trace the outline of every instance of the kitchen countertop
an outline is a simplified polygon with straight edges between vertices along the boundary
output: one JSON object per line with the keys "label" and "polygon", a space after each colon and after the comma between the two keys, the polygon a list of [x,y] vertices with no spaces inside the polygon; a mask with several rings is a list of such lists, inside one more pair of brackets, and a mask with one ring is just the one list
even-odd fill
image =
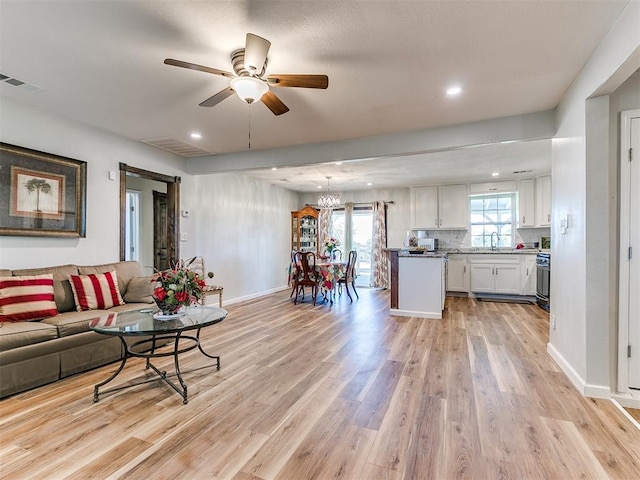
{"label": "kitchen countertop", "polygon": [[508,248],[501,248],[494,250],[486,248],[463,248],[441,249],[434,252],[426,252],[419,254],[410,254],[407,249],[399,248],[388,248],[384,251],[397,251],[399,256],[406,257],[439,257],[456,254],[473,254],[514,255],[523,255],[525,254],[534,255],[540,252],[550,253],[550,251],[546,250],[526,248],[522,249]]}

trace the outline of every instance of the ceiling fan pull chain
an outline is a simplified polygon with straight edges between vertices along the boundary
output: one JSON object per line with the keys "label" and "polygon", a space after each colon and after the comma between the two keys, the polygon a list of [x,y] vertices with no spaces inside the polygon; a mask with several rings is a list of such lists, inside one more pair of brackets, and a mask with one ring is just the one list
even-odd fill
{"label": "ceiling fan pull chain", "polygon": [[251,104],[248,104],[249,114],[249,123],[248,142],[248,148],[250,151],[251,147]]}

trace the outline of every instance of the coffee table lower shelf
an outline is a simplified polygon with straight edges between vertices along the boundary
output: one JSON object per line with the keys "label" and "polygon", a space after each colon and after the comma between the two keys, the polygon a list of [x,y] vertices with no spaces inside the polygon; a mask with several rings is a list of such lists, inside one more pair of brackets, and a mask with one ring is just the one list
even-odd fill
{"label": "coffee table lower shelf", "polygon": [[[189,335],[184,335],[180,332],[174,334],[154,335],[150,338],[138,341],[129,345],[122,336],[118,337],[121,341],[125,352],[121,363],[117,369],[110,377],[94,386],[93,402],[99,402],[99,389],[114,380],[124,368],[129,357],[146,358],[145,370],[151,368],[158,376],[178,393],[183,399],[183,404],[188,404],[188,393],[187,386],[182,377],[179,364],[179,355],[197,348],[204,355],[209,358],[216,360],[216,368],[220,371],[220,357],[210,355],[203,350],[200,341],[200,329],[197,329],[195,336]],[[156,358],[169,357],[173,355],[176,375],[179,382],[179,386],[169,379],[165,370],[161,370],[151,363],[151,359]],[[173,341],[173,350],[157,352],[158,344],[164,344],[161,346],[166,346],[165,341]],[[180,346],[181,340],[189,343],[185,346]],[[143,351],[150,345],[151,347],[150,351]]]}

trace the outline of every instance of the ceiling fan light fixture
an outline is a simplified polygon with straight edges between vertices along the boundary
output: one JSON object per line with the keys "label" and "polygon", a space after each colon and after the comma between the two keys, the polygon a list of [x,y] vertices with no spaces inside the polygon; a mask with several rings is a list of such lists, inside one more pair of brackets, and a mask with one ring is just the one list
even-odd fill
{"label": "ceiling fan light fixture", "polygon": [[249,104],[259,101],[261,98],[269,89],[268,85],[258,78],[250,76],[240,76],[232,79],[230,83],[231,87],[242,100]]}

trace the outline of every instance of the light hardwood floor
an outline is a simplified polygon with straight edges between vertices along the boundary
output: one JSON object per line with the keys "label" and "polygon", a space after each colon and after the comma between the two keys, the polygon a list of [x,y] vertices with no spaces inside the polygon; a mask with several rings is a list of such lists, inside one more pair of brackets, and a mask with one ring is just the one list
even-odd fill
{"label": "light hardwood floor", "polygon": [[[491,479],[640,478],[640,433],[610,401],[583,398],[547,354],[548,315],[533,305],[476,302],[468,299],[449,298],[443,321],[388,316],[389,292],[360,289],[360,299],[351,304],[344,295],[333,305],[292,304],[288,290],[230,307],[227,320],[202,331],[205,349],[222,356],[222,369],[198,368],[210,361],[195,350],[184,355],[182,362],[190,400],[188,404],[166,386],[155,381],[101,396],[99,404],[92,401],[92,387],[115,370],[111,365],[0,401],[0,477],[8,479],[36,478],[225,479],[247,480],[266,479],[451,479],[464,478]],[[115,382],[136,381],[146,378],[142,360],[132,360]]]}

